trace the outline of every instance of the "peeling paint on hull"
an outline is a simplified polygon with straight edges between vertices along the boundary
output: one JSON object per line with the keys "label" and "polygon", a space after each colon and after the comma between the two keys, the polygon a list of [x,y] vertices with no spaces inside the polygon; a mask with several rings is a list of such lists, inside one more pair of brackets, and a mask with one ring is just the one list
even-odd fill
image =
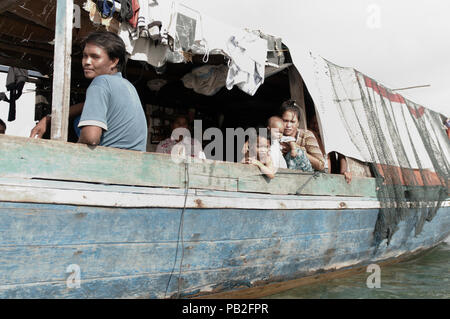
{"label": "peeling paint on hull", "polygon": [[[415,237],[412,229],[413,219],[402,221],[389,246],[383,243],[377,249],[373,244],[373,231],[378,213],[378,209],[304,210],[238,209],[186,209],[183,218],[183,241],[176,245],[181,209],[167,208],[113,208],[66,205],[0,202],[0,298],[147,298],[196,297],[213,293],[237,291],[329,272],[400,257],[415,251],[433,247],[447,238],[450,232],[450,207],[442,207],[432,221],[426,223],[421,234]],[[78,264],[81,270],[81,288],[68,288],[66,282],[70,274],[66,272],[67,265]],[[183,254],[180,289],[178,284],[180,260]]]}

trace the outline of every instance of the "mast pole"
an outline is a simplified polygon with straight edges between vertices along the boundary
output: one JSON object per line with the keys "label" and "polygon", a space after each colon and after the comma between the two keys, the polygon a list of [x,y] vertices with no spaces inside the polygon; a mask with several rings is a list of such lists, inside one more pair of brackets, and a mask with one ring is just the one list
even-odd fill
{"label": "mast pole", "polygon": [[67,141],[68,135],[68,123],[70,96],[71,68],[72,38],[73,14],[73,0],[57,0],[55,31],[54,58],[53,73],[52,117],[51,126],[51,139],[63,141]]}

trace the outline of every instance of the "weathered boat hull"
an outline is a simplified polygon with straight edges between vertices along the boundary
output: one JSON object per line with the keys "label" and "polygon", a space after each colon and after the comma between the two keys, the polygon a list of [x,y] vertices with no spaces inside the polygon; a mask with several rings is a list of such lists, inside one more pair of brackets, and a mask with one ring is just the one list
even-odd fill
{"label": "weathered boat hull", "polygon": [[176,163],[167,155],[129,151],[100,147],[90,148],[85,145],[4,136],[0,137],[0,235],[0,298],[162,298],[204,295],[232,291],[300,278],[315,273],[323,273],[400,257],[416,251],[433,247],[443,241],[450,233],[450,201],[445,201],[432,220],[425,223],[421,232],[415,237],[417,214],[412,214],[399,224],[390,244],[374,245],[373,234],[380,206],[377,199],[375,178],[355,178],[348,185],[342,175],[322,174],[315,176],[281,169],[271,181],[265,178],[255,166],[206,160],[200,163]]}
{"label": "weathered boat hull", "polygon": [[[122,188],[118,186],[93,186],[81,183],[56,183],[41,181],[22,183],[9,181],[9,186],[14,193],[42,195],[42,204],[20,202],[0,201],[0,224],[3,228],[0,234],[0,298],[160,298],[177,296],[186,297],[249,288],[257,285],[296,279],[307,275],[378,262],[436,246],[450,234],[450,203],[445,202],[431,222],[426,222],[421,233],[415,237],[414,230],[417,220],[415,214],[401,222],[389,245],[384,242],[377,247],[372,238],[378,214],[378,201],[371,198],[249,194],[213,191],[189,191],[186,198],[183,189],[138,188],[129,187],[128,198],[138,208],[126,207],[81,206],[67,204],[79,197],[89,201],[89,191],[96,191],[101,202],[101,191],[113,194]],[[70,273],[66,272],[69,265],[79,265],[81,283],[79,288],[70,288],[67,283]],[[156,207],[159,203],[139,208],[144,197],[158,198],[171,208]],[[289,209],[272,209],[268,203],[282,201]],[[49,203],[55,200],[55,196],[61,196],[66,204]],[[57,190],[70,192],[71,196],[55,195]],[[242,198],[247,202],[247,209],[228,207],[241,206]],[[301,210],[291,207],[303,201]],[[185,198],[186,208],[181,219]],[[181,223],[182,237],[178,238]]]}

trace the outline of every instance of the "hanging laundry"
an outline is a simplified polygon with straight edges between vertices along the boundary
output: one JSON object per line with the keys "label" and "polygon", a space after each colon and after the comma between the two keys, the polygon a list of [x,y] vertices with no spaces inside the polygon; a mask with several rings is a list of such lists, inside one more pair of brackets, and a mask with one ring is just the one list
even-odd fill
{"label": "hanging laundry", "polygon": [[115,1],[110,0],[100,1],[91,0],[87,0],[83,5],[83,9],[89,13],[89,19],[96,25],[100,24],[105,26],[107,31],[117,33],[119,26],[119,19],[113,18],[112,16],[115,12],[119,12],[121,7],[120,3]]}
{"label": "hanging laundry", "polygon": [[267,40],[268,47],[267,48],[267,58],[266,65],[270,65],[275,67],[280,66],[285,62],[285,57],[283,51],[283,46],[281,38],[265,34],[258,30],[253,30],[252,33],[262,38]]}
{"label": "hanging laundry", "polygon": [[104,19],[110,18],[112,17],[114,13],[116,8],[115,5],[115,1],[109,0],[97,0],[96,2],[97,8],[101,15]]}
{"label": "hanging laundry", "polygon": [[16,118],[16,100],[20,98],[22,94],[22,91],[26,81],[28,80],[28,72],[27,70],[14,67],[10,67],[8,73],[7,77],[6,86],[7,90],[10,91],[10,96],[9,100],[10,106],[8,117],[8,121],[14,121]]}
{"label": "hanging laundry", "polygon": [[230,91],[234,85],[238,86],[241,90],[252,96],[255,94],[260,85],[264,83],[265,64],[267,53],[267,41],[252,33],[247,32],[240,36],[231,36],[227,43],[227,53],[231,59],[230,61],[228,75],[226,81],[226,86]]}
{"label": "hanging laundry", "polygon": [[182,79],[183,83],[186,88],[191,88],[197,93],[209,96],[216,94],[220,89],[226,85],[226,80],[228,71],[228,67],[225,65],[205,65],[195,69],[191,72],[185,75]]}
{"label": "hanging laundry", "polygon": [[[131,59],[140,61],[144,61],[155,67],[158,73],[163,72],[169,56],[171,57],[167,37],[167,32],[164,28],[168,25],[171,20],[172,7],[172,3],[167,1],[143,0],[137,1],[139,9],[136,19],[137,23],[135,28],[131,23],[121,23],[118,34],[124,42]],[[133,10],[135,10],[135,1],[133,1]]]}
{"label": "hanging laundry", "polygon": [[121,7],[120,14],[122,21],[128,21],[133,18],[133,13],[132,0],[121,0],[120,3],[121,3]]}
{"label": "hanging laundry", "polygon": [[132,27],[136,29],[137,27],[139,15],[140,9],[140,5],[138,0],[132,0],[132,17],[128,22]]}
{"label": "hanging laundry", "polygon": [[157,41],[161,39],[161,31],[162,23],[159,19],[161,18],[161,7],[156,0],[139,0],[140,11],[138,15],[137,26],[139,34],[139,37],[147,38],[151,38],[152,40]]}
{"label": "hanging laundry", "polygon": [[155,67],[159,68],[165,65],[167,61],[167,55],[169,48],[163,45],[155,43],[152,39],[146,38],[140,38],[137,33],[136,30],[126,23],[121,23],[118,35],[121,37],[125,44],[127,52],[129,53],[131,59],[140,61],[144,61]]}
{"label": "hanging laundry", "polygon": [[5,93],[4,92],[0,92],[0,101],[2,101],[9,102],[9,100]]}

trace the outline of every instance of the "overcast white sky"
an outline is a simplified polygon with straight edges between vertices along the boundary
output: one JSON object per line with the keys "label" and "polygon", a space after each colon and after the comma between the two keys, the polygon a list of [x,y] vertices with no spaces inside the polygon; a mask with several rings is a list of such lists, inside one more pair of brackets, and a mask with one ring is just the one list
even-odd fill
{"label": "overcast white sky", "polygon": [[392,89],[429,84],[431,87],[400,91],[401,94],[415,102],[450,116],[450,1],[446,0],[279,0],[227,0],[223,1],[213,0],[184,0],[183,2],[199,11],[225,23],[244,28],[258,29],[266,33],[281,36],[294,28],[298,35],[298,39],[309,49],[338,65],[353,67]]}

